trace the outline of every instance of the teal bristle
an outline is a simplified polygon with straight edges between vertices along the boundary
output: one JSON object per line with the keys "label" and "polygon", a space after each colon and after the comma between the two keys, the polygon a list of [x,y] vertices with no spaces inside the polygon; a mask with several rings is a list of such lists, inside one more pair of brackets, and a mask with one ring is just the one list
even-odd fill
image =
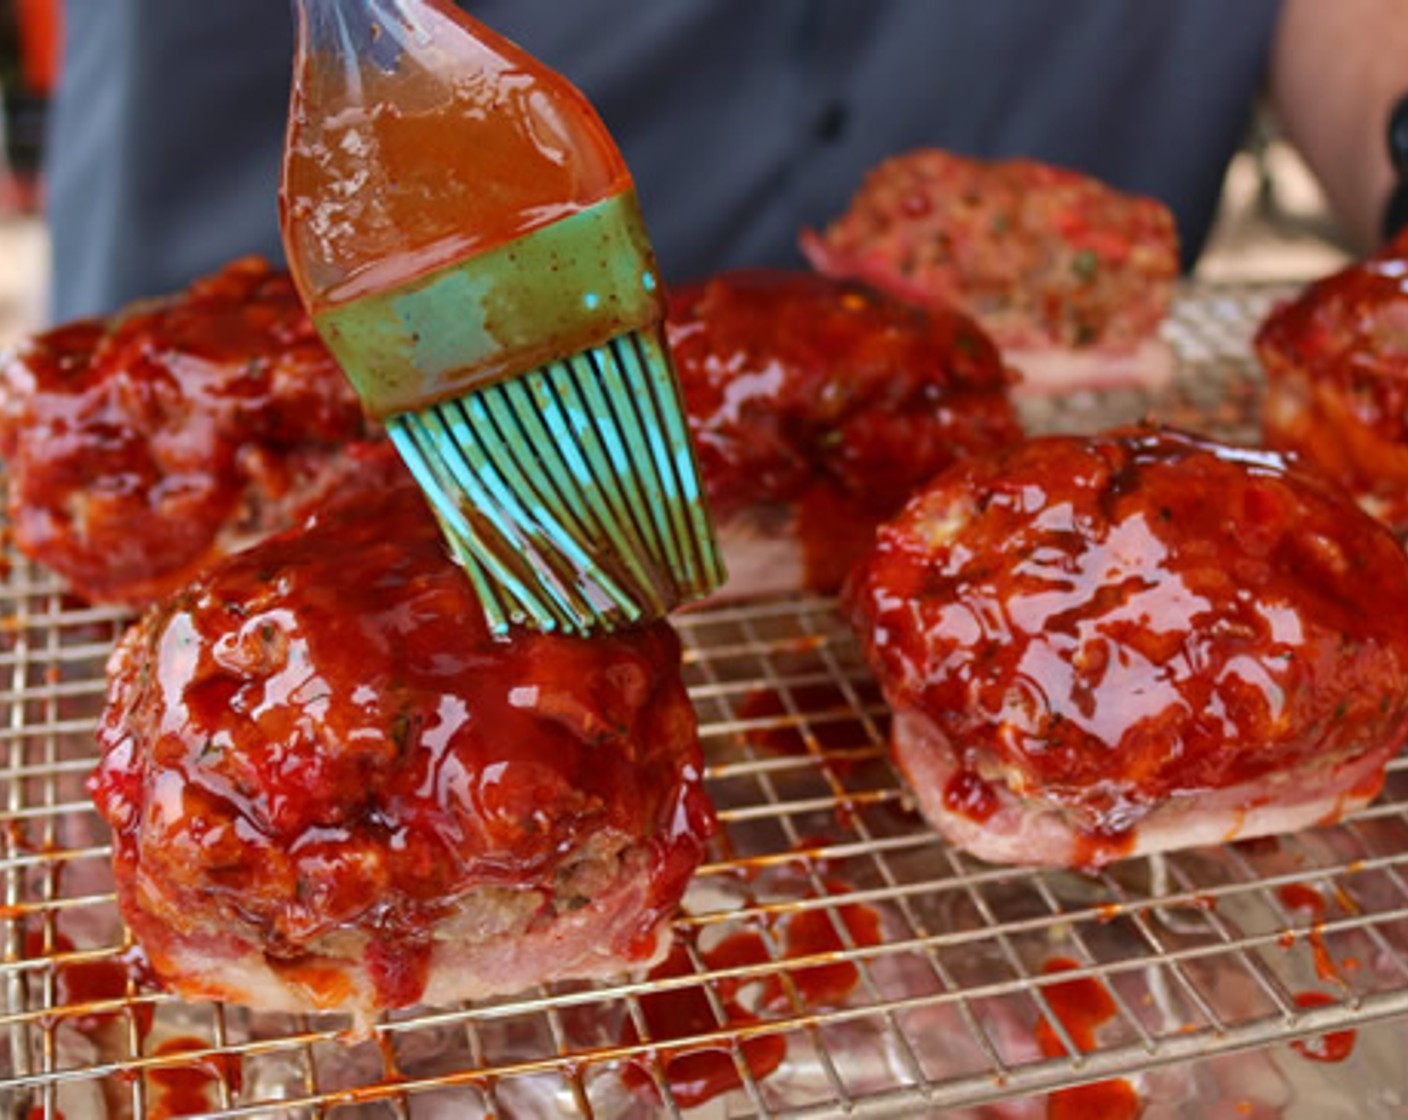
{"label": "teal bristle", "polygon": [[393,416],[388,422],[390,435],[446,530],[456,557],[476,586],[492,628],[500,634],[516,623],[573,633],[606,630],[664,614],[678,603],[703,597],[722,583],[724,576],[686,432],[678,389],[661,341],[655,332],[637,332],[421,411]]}

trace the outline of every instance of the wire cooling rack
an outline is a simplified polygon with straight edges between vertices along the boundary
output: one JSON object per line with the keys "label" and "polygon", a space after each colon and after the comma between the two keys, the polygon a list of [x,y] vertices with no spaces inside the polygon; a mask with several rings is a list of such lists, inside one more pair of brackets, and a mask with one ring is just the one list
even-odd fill
{"label": "wire cooling rack", "polygon": [[[1058,1101],[1074,1116],[1111,1115],[1122,1100],[1149,1116],[1402,1116],[1408,1089],[1403,1053],[1408,1017],[1408,765],[1394,762],[1380,800],[1334,828],[1120,863],[1097,875],[992,868],[945,846],[915,813],[886,755],[884,706],[830,600],[800,597],[741,603],[681,616],[686,678],[698,710],[721,831],[676,920],[678,950],[656,976],[550,987],[474,1006],[421,1009],[384,1018],[370,1041],[351,1037],[346,1019],[263,1014],[232,1006],[182,1003],[148,985],[112,901],[108,839],[85,794],[105,658],[125,619],[73,603],[49,574],[12,554],[0,588],[0,845],[0,1105],[18,1117],[144,1117],[193,1113],[256,1117],[525,1117],[1042,1115]],[[1093,428],[1148,415],[1240,439],[1253,435],[1258,386],[1246,339],[1277,293],[1274,289],[1188,291],[1167,328],[1182,365],[1166,388],[1027,402],[1034,428]]]}

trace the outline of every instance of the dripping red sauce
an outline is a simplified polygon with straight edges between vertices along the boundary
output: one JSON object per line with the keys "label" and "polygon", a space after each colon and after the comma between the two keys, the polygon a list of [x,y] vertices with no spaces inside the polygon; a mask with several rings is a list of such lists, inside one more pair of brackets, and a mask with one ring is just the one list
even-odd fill
{"label": "dripping red sauce", "polygon": [[1319,891],[1300,883],[1287,883],[1278,888],[1277,893],[1280,900],[1289,910],[1307,910],[1316,920],[1323,919],[1325,912],[1325,900]]}
{"label": "dripping red sauce", "polygon": [[[1326,946],[1322,926],[1326,909],[1325,899],[1319,891],[1300,883],[1289,883],[1281,886],[1277,892],[1283,904],[1289,909],[1307,911],[1312,917],[1312,925],[1305,936],[1311,950],[1317,975],[1322,981],[1335,982],[1340,979],[1337,967]],[[1281,945],[1288,948],[1294,944],[1294,935],[1283,935],[1278,941]]]}
{"label": "dripping red sauce", "polygon": [[[839,1005],[855,988],[860,980],[856,964],[839,958],[787,971],[791,994],[780,971],[717,980],[711,985],[725,1015],[721,1025],[700,984],[651,992],[640,997],[641,1010],[652,1041],[666,1044],[659,1048],[665,1079],[676,1102],[685,1109],[742,1086],[734,1049],[725,1042],[693,1042],[694,1037],[724,1031],[732,1034],[792,1010],[792,994],[808,1010]],[[879,913],[866,905],[846,904],[830,909],[800,910],[774,922],[785,961],[844,953],[848,950],[832,915],[843,925],[851,945],[858,949],[878,944],[881,939]],[[713,972],[767,964],[773,960],[761,931],[745,929],[729,934],[708,949],[696,949],[704,967]],[[785,1034],[759,1034],[739,1042],[738,1050],[755,1082],[775,1072],[787,1055]],[[649,974],[656,981],[694,975],[688,947],[677,942],[667,959]],[[622,1076],[635,1089],[646,1089],[651,1082],[644,1070],[632,1062]],[[634,1045],[642,1040],[633,1021],[623,1028],[622,1045]],[[850,889],[831,879],[826,887],[833,895]]]}
{"label": "dripping red sauce", "polygon": [[[1085,977],[1044,985],[1042,992],[1052,1012],[1076,1047],[1082,1052],[1092,1052],[1096,1047],[1097,1029],[1116,1015],[1116,1006],[1108,990],[1097,978]],[[1055,1120],[1131,1120],[1141,1111],[1141,1102],[1131,1083],[1122,1078],[1056,1091],[1049,1096],[1047,1116]],[[1052,1023],[1044,1017],[1036,1024],[1036,1039],[1043,1054],[1048,1058],[1065,1057],[1067,1052]],[[1046,961],[1042,971],[1048,975],[1077,969],[1081,966],[1070,958],[1059,957]]]}
{"label": "dripping red sauce", "polygon": [[979,823],[987,821],[998,809],[998,797],[991,785],[972,771],[964,769],[955,772],[946,785],[943,794],[945,808]]}
{"label": "dripping red sauce", "polygon": [[[1300,1039],[1290,1042],[1292,1049],[1307,1059],[1320,1062],[1335,1063],[1342,1061],[1350,1055],[1356,1043],[1357,1032],[1353,1030],[1330,1031],[1307,1039]],[[1338,1002],[1333,996],[1317,991],[1308,991],[1295,994],[1296,1005],[1305,1008],[1331,1005]]]}
{"label": "dripping red sauce", "polygon": [[819,591],[831,591],[843,585],[852,562],[868,548],[875,536],[877,515],[858,507],[857,501],[843,492],[834,484],[820,482],[807,489],[798,500],[796,526],[802,552],[803,587]]}
{"label": "dripping red sauce", "polygon": [[1313,956],[1316,973],[1319,979],[1328,982],[1342,983],[1338,969],[1325,944],[1323,931],[1317,923],[1310,931],[1307,937]]}
{"label": "dripping red sauce", "polygon": [[[130,982],[134,990],[150,982],[151,976],[141,951],[135,948],[131,951],[90,960],[62,961],[55,965],[55,1007],[82,1033],[91,1035],[121,1020],[123,1013],[121,1009],[92,1011],[70,1014],[65,1009],[96,1003],[128,1000]],[[155,1007],[148,1001],[138,1001],[130,1004],[140,1038],[145,1037],[151,1027]],[[25,957],[33,959],[45,956],[42,932],[37,929],[27,930],[24,941]],[[60,931],[54,932],[50,953],[64,954],[76,951],[73,941]]]}
{"label": "dripping red sauce", "polygon": [[[190,1062],[152,1068],[145,1073],[151,1095],[148,1116],[153,1120],[187,1116],[208,1111],[218,1104],[218,1085],[224,1080],[234,1095],[239,1092],[242,1077],[240,1058],[223,1054],[211,1054],[194,1059]],[[165,1040],[154,1049],[153,1056],[166,1056],[189,1051],[208,1050],[212,1043],[198,1037],[183,1036]]]}
{"label": "dripping red sauce", "polygon": [[1134,829],[1118,832],[1102,832],[1076,828],[1074,834],[1072,866],[1079,868],[1097,868],[1129,855],[1133,848],[1136,835]]}

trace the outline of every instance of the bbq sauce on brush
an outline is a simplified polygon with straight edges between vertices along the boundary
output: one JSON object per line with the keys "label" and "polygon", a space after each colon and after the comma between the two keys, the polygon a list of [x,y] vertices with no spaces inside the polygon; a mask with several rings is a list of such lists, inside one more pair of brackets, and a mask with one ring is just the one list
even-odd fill
{"label": "bbq sauce on brush", "polygon": [[628,170],[604,126],[579,90],[446,0],[372,0],[342,7],[330,0],[298,0],[298,44],[280,197],[282,229],[290,270],[315,324],[374,417],[412,413],[658,323],[664,310]]}
{"label": "bbq sauce on brush", "polygon": [[576,88],[446,0],[366,0],[367,19],[376,24],[369,55],[322,54],[314,45],[320,25],[349,21],[326,0],[306,0],[300,5],[309,33],[300,37],[280,204],[296,283],[313,312],[398,285],[508,241],[630,189],[625,163],[593,109]]}

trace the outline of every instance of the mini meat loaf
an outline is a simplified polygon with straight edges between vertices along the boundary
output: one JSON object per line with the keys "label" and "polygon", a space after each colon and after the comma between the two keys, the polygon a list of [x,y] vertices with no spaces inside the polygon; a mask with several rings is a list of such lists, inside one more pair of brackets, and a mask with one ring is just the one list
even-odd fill
{"label": "mini meat loaf", "polygon": [[876,524],[897,510],[916,486],[963,455],[1020,438],[1021,431],[1006,392],[1008,375],[993,344],[973,321],[953,310],[924,311],[862,286],[803,272],[756,270],[727,273],[672,291],[666,324],[705,484],[730,572],[729,592],[798,589],[835,591],[855,557],[869,545]]}
{"label": "mini meat loaf", "polygon": [[1408,238],[1401,238],[1380,255],[1349,266],[1306,287],[1297,297],[1276,306],[1256,334],[1255,349],[1268,378],[1263,416],[1264,438],[1269,446],[1298,452],[1348,489],[1366,509],[1401,533],[1408,530]]}
{"label": "mini meat loaf", "polygon": [[1154,336],[1168,311],[1179,267],[1177,230],[1170,210],[1154,199],[1126,194],[1083,174],[1029,159],[979,160],[936,149],[920,149],[888,159],[870,172],[844,214],[820,234],[804,230],[801,247],[814,266],[827,274],[860,279],[926,306],[951,304],[974,316],[1036,388],[1158,378],[1168,374],[1172,358]]}
{"label": "mini meat loaf", "polygon": [[0,363],[0,451],[8,477],[8,507],[17,545],[26,554],[63,575],[77,593],[90,600],[142,605],[180,586],[213,558],[290,524],[360,468],[343,446],[367,434],[358,400],[311,326],[286,275],[251,257],[234,263],[175,297],[134,306],[108,320],[82,320],[31,338]]}
{"label": "mini meat loaf", "polygon": [[1382,786],[1385,765],[1408,737],[1408,558],[1391,535],[1332,486],[1271,452],[1238,450],[1167,431],[1141,430],[1089,438],[1051,437],[964,462],[939,478],[884,527],[849,590],[849,612],[894,712],[892,747],[928,819],[951,841],[991,861],[1093,867],[1126,855],[1287,831],[1337,819],[1369,802]]}
{"label": "mini meat loaf", "polygon": [[441,534],[411,483],[403,481],[312,517],[306,525],[224,560],[131,628],[110,659],[108,701],[98,732],[102,760],[89,788],[115,836],[114,868],[121,911],[160,979],[183,997],[224,999],[270,1010],[350,1010],[363,1020],[382,1009],[485,997],[556,979],[601,976],[652,963],[667,949],[670,918],[713,829],[692,709],[681,682],[678,639],[667,623],[589,639],[527,633],[492,639],[467,579],[446,557]]}

